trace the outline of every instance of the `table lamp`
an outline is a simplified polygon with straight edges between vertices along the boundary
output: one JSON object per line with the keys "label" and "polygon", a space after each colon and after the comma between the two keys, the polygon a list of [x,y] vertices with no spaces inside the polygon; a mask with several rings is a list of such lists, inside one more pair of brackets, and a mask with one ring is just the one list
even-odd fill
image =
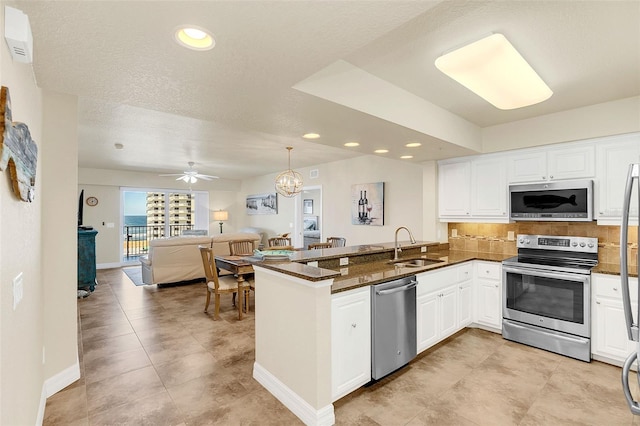
{"label": "table lamp", "polygon": [[220,224],[220,232],[222,235],[222,231],[223,221],[229,220],[228,219],[228,212],[223,210],[218,210],[220,211],[215,211],[213,212],[213,216],[214,220],[219,221],[220,221],[219,226]]}

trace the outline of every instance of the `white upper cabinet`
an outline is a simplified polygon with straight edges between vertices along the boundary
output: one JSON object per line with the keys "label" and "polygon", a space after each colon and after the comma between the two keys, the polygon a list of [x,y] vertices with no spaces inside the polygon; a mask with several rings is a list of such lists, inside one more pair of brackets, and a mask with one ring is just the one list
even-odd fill
{"label": "white upper cabinet", "polygon": [[458,162],[439,163],[438,168],[439,190],[439,217],[465,217],[470,215],[471,173],[471,165],[470,161],[456,161]]}
{"label": "white upper cabinet", "polygon": [[506,159],[500,156],[474,159],[471,164],[471,215],[475,217],[482,217],[486,216],[507,218],[507,198]]}
{"label": "white upper cabinet", "polygon": [[544,150],[524,151],[513,154],[509,158],[509,183],[550,181],[571,179],[592,178],[595,174],[595,149],[593,143],[584,143],[577,146],[573,145],[568,147],[551,147]]}
{"label": "white upper cabinet", "polygon": [[[601,139],[596,142],[598,160],[597,164],[596,201],[596,208],[595,212],[598,220],[613,224],[619,224],[622,214],[624,192],[629,164],[640,163],[640,134],[637,133]],[[636,224],[638,215],[637,205],[632,205],[631,216],[635,218]],[[637,201],[637,185],[635,185],[632,197]]]}
{"label": "white upper cabinet", "polygon": [[439,162],[438,166],[439,184],[439,217],[444,220],[481,221],[508,221],[507,207],[506,157],[500,155],[492,155],[471,159]]}

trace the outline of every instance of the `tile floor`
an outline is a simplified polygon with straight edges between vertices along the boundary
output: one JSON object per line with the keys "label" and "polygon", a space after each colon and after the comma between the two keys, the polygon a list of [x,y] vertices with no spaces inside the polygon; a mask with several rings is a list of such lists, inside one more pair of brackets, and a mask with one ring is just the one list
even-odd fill
{"label": "tile floor", "polygon": [[[205,298],[204,284],[159,288],[152,286],[135,287],[120,269],[98,271],[99,285],[90,297],[78,301],[80,380],[47,399],[44,425],[197,425],[214,424],[297,425],[300,421],[252,378],[254,351],[254,316],[252,311],[240,322],[228,296],[223,298],[222,321],[216,321],[202,312]],[[334,403],[337,425],[639,425],[640,421],[631,415],[624,402],[620,382],[620,369],[600,362],[585,363],[503,340],[500,335],[469,328],[422,354],[408,366],[372,386],[362,388]]]}

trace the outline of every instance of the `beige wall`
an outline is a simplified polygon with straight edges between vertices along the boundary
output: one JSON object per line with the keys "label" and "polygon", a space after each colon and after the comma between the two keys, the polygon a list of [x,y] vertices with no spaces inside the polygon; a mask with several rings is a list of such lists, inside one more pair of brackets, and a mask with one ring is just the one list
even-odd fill
{"label": "beige wall", "polygon": [[[44,382],[73,364],[77,359],[75,319],[76,314],[75,277],[75,228],[72,217],[71,228],[64,217],[70,187],[75,191],[76,141],[57,138],[64,133],[50,127],[49,117],[43,114],[43,108],[55,101],[47,98],[35,84],[31,64],[13,63],[6,46],[3,42],[0,51],[0,82],[10,90],[13,120],[26,123],[39,149],[34,202],[29,203],[21,201],[13,194],[7,170],[1,172],[0,185],[0,279],[0,398],[0,424],[13,425],[36,424],[43,408]],[[19,273],[23,274],[23,300],[13,309],[12,281]],[[53,234],[43,228],[57,226],[56,237],[62,239],[57,245],[51,245]],[[49,341],[57,344],[47,347],[46,360],[43,363],[43,349]],[[59,158],[49,159],[52,150],[60,150]],[[0,28],[4,28],[4,7],[0,12]],[[51,183],[58,183],[62,184],[51,194]],[[56,313],[48,308],[54,304]],[[58,295],[51,299],[46,298],[54,294]]]}
{"label": "beige wall", "polygon": [[42,171],[42,282],[44,286],[44,346],[46,350],[45,379],[49,380],[67,369],[77,366],[77,370],[65,373],[65,377],[47,383],[47,396],[69,384],[65,381],[73,378],[69,374],[79,376],[77,341],[77,228],[76,218],[77,208],[76,188],[77,176],[77,167],[64,167],[65,164],[77,165],[77,97],[44,91],[43,104],[43,138],[41,147]]}
{"label": "beige wall", "polygon": [[[377,156],[363,156],[352,159],[333,162],[305,168],[296,168],[302,175],[306,186],[322,186],[323,209],[322,218],[322,235],[327,236],[341,236],[347,238],[347,245],[353,245],[393,241],[395,229],[400,226],[408,226],[416,238],[423,238],[423,165],[388,159]],[[385,226],[351,225],[351,184],[385,182]],[[278,215],[244,215],[245,226],[253,226],[261,228],[273,235],[294,230],[288,226],[295,221],[294,206],[296,200],[278,196]],[[238,204],[243,203],[247,195],[274,192],[274,182],[276,174],[253,178],[243,181],[242,188],[238,196]],[[311,180],[308,172],[312,169],[318,169],[319,177]],[[409,239],[404,233],[401,239]]]}

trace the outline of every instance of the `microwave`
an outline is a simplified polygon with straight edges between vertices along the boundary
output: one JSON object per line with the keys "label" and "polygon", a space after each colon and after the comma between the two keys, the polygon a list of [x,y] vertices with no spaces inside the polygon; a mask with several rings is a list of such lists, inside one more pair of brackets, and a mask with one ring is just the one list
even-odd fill
{"label": "microwave", "polygon": [[529,184],[509,185],[510,220],[517,221],[593,221],[593,180],[579,180],[577,181],[565,181]]}

